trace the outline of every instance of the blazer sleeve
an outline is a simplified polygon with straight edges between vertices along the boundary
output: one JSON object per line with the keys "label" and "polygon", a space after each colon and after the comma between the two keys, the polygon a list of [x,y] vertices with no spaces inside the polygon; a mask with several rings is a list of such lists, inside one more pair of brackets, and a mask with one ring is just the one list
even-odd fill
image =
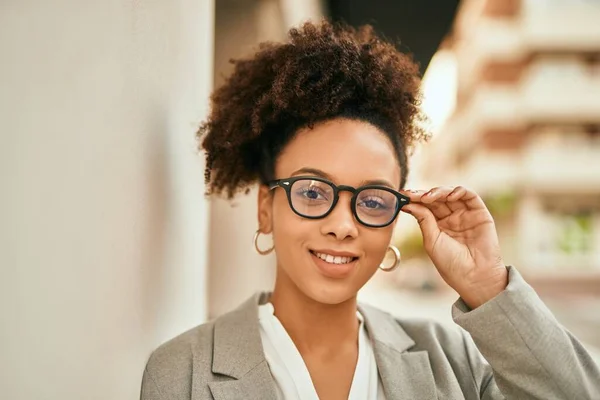
{"label": "blazer sleeve", "polygon": [[509,282],[507,288],[496,297],[472,311],[461,298],[452,306],[452,315],[455,322],[471,335],[465,337],[465,347],[475,382],[480,389],[481,399],[600,399],[600,370],[598,366],[579,341],[559,323],[550,311],[514,267],[508,266]]}

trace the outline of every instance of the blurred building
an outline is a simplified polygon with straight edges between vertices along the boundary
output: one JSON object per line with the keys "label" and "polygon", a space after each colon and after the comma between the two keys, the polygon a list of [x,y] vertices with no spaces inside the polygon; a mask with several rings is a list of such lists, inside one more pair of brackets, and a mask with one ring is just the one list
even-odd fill
{"label": "blurred building", "polygon": [[467,185],[482,195],[495,217],[506,262],[517,265],[530,278],[583,278],[600,277],[600,23],[600,1],[520,0],[465,0],[459,7],[453,30],[432,61],[424,77],[424,107],[429,115],[434,137],[416,157],[414,171],[419,185]]}

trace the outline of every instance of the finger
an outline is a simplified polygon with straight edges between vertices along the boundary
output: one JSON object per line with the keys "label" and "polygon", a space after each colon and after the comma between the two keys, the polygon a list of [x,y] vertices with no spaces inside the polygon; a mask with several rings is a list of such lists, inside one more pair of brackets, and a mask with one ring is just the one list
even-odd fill
{"label": "finger", "polygon": [[465,194],[467,189],[463,186],[459,186],[454,188],[454,189],[447,197],[447,204],[450,209],[454,212],[467,209],[467,205],[462,201],[458,200]]}
{"label": "finger", "polygon": [[427,192],[424,190],[419,190],[403,189],[405,190],[400,190],[400,192],[408,197],[409,197],[411,203],[413,203],[417,202],[417,203],[421,202],[421,197]]}
{"label": "finger", "polygon": [[420,201],[427,206],[433,213],[438,220],[444,219],[452,214],[452,210],[447,203],[447,198],[450,193],[454,190],[454,187],[445,186],[443,187],[437,187],[432,189],[423,195]]}
{"label": "finger", "polygon": [[445,202],[449,194],[453,192],[455,188],[448,186],[444,186],[440,187],[437,187],[430,190],[421,197],[421,202],[426,204],[430,204],[437,201],[441,201]]}
{"label": "finger", "polygon": [[453,202],[461,202],[465,204],[469,209],[475,209],[486,208],[485,204],[479,195],[472,190],[466,188],[462,186],[457,186],[448,196],[448,201]]}
{"label": "finger", "polygon": [[401,210],[413,216],[417,221],[420,227],[426,247],[433,245],[440,232],[436,219],[431,210],[430,210],[423,204],[412,203],[403,207]]}
{"label": "finger", "polygon": [[[410,199],[411,203],[421,203],[430,209],[433,213],[436,219],[440,220],[445,218],[452,214],[452,209],[445,203],[444,198],[448,194],[455,188],[452,187],[440,187],[429,190],[431,191],[415,190],[409,190],[403,191]],[[436,201],[441,199],[443,201]]]}
{"label": "finger", "polygon": [[467,210],[467,207],[465,203],[460,201],[448,201],[445,203],[452,212],[455,212],[463,210]]}
{"label": "finger", "polygon": [[449,194],[448,199],[450,201],[456,201],[466,194],[467,190],[464,186],[458,186]]}
{"label": "finger", "polygon": [[440,220],[445,218],[451,215],[453,211],[450,209],[448,203],[440,201],[436,201],[436,202],[430,204],[420,203],[430,209],[434,215],[437,220]]}

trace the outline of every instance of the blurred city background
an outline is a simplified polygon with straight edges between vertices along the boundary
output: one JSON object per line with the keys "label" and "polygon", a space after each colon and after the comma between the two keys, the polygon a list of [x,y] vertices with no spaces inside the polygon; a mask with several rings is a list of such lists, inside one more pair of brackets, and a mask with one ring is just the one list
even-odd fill
{"label": "blurred city background", "polygon": [[[581,339],[600,362],[600,23],[600,0],[395,0],[144,0],[79,1],[5,0],[0,3],[0,138],[1,192],[0,201],[0,386],[6,399],[138,399],[142,370],[149,354],[159,344],[181,332],[232,309],[256,291],[272,289],[275,257],[255,255],[251,241],[256,227],[256,192],[230,201],[204,198],[203,155],[196,152],[195,131],[209,109],[208,96],[231,73],[230,59],[250,54],[261,41],[285,41],[288,28],[326,17],[356,25],[369,23],[419,61],[423,75],[424,106],[433,140],[415,149],[409,188],[455,185],[470,186],[481,194],[495,217],[506,262],[517,267],[563,324]],[[457,297],[441,280],[423,252],[418,226],[411,219],[402,215],[394,240],[403,255],[402,267],[392,273],[378,272],[358,296],[398,316],[436,319],[451,323],[450,307]]]}

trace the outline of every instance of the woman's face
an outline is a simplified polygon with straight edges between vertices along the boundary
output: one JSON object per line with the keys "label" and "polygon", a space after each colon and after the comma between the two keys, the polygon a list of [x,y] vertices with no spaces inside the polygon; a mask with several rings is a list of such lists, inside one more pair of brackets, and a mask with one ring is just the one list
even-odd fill
{"label": "woman's face", "polygon": [[[277,188],[270,192],[266,187],[261,187],[259,194],[259,222],[262,233],[272,232],[277,259],[278,274],[285,274],[277,279],[296,286],[303,294],[316,301],[328,304],[337,304],[352,298],[376,271],[384,256],[391,239],[394,223],[382,228],[367,227],[358,222],[352,213],[350,201],[353,193],[342,191],[337,204],[330,214],[321,219],[306,219],[294,213],[290,206],[284,189]],[[384,181],[392,188],[398,190],[401,177],[401,171],[391,142],[379,129],[366,122],[344,119],[336,119],[300,130],[278,157],[275,168],[276,180],[298,176],[319,176],[339,185],[358,187],[374,182],[381,185]],[[318,254],[325,259],[326,255],[352,257],[352,262],[338,264],[349,259],[339,258],[333,264],[319,258]]]}

